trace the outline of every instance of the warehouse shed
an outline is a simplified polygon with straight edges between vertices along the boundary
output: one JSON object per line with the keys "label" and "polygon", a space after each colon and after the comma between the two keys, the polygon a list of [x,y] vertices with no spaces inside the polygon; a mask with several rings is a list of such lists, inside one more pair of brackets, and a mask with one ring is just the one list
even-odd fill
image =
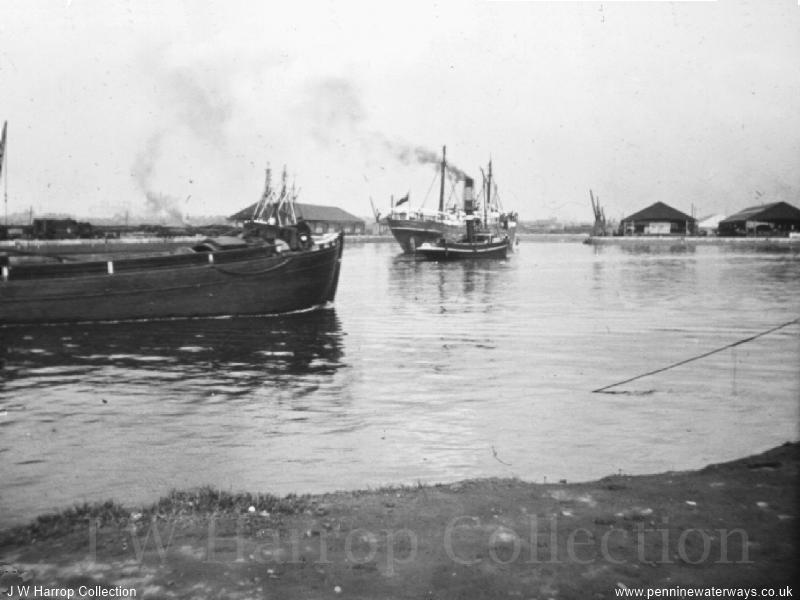
{"label": "warehouse shed", "polygon": [[[363,235],[365,231],[365,221],[337,207],[308,204],[295,202],[294,206],[297,217],[303,219],[310,227],[313,234],[321,234],[342,231],[347,234]],[[257,204],[255,203],[227,218],[236,223],[242,223],[251,219]]]}
{"label": "warehouse shed", "polygon": [[787,236],[791,234],[800,232],[800,209],[786,202],[776,202],[768,204],[750,207],[726,218],[719,223],[719,236]]}
{"label": "warehouse shed", "polygon": [[690,235],[695,233],[697,223],[696,219],[662,202],[657,202],[623,219],[620,224],[620,235]]}

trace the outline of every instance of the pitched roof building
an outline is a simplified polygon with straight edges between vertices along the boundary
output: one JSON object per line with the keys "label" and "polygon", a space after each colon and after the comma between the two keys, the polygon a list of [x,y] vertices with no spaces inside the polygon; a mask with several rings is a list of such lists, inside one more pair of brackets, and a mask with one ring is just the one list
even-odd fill
{"label": "pitched roof building", "polygon": [[785,236],[792,232],[800,232],[800,209],[786,202],[776,202],[767,204],[749,207],[719,222],[719,235],[726,236],[767,235]]}
{"label": "pitched roof building", "polygon": [[[295,202],[294,206],[297,217],[302,218],[310,226],[313,233],[318,234],[340,231],[351,234],[365,234],[365,224],[363,220],[337,207],[308,204]],[[257,203],[252,204],[227,218],[234,222],[243,222],[251,219]]]}
{"label": "pitched roof building", "polygon": [[685,235],[694,233],[696,226],[696,219],[662,202],[657,202],[623,219],[620,224],[620,233],[624,235]]}

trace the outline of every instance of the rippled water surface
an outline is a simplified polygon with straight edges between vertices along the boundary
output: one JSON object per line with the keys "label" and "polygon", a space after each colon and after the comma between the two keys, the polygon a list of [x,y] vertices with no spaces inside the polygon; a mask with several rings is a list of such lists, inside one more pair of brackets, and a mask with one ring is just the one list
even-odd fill
{"label": "rippled water surface", "polygon": [[0,329],[0,525],[12,524],[73,503],[114,498],[130,504],[152,501],[172,488],[208,484],[235,491],[312,492],[396,483],[443,482],[478,476],[517,476],[527,480],[588,479],[619,472],[640,473],[692,468],[758,451],[800,436],[800,324],[792,324],[748,342],[597,394],[593,390],[700,355],[800,317],[800,253],[717,247],[632,249],[523,241],[517,254],[502,262],[436,264],[401,256],[395,243],[353,244],[346,249],[335,309],[283,317]]}

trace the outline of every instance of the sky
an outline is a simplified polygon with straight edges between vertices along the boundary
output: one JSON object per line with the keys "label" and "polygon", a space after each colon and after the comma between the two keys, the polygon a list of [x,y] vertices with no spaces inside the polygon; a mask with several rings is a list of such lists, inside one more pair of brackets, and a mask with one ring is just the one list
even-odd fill
{"label": "sky", "polygon": [[123,215],[153,221],[231,214],[259,199],[268,163],[277,173],[285,166],[302,202],[338,206],[362,218],[389,207],[391,199],[410,193],[412,206],[437,206],[436,161],[444,145],[451,165],[477,179],[491,159],[502,205],[523,219],[593,220],[589,191],[596,193],[609,218],[619,219],[659,200],[694,216],[729,214],[748,206],[782,200],[800,206],[800,6],[799,0],[719,0],[715,2],[612,1],[420,2],[254,2],[242,0],[4,0],[0,4],[0,122],[8,121],[6,160],[0,182],[9,213],[62,214],[88,219]]}

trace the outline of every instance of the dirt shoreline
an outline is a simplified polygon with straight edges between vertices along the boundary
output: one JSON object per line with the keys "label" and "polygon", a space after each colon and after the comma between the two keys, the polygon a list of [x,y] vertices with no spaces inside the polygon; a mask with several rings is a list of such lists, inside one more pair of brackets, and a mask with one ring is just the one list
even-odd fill
{"label": "dirt shoreline", "polygon": [[759,455],[691,471],[642,476],[612,476],[588,483],[539,484],[497,479],[472,480],[448,485],[406,487],[305,496],[233,495],[207,489],[174,493],[148,508],[134,510],[112,503],[85,506],[40,518],[30,524],[0,532],[0,598],[35,597],[238,598],[612,598],[647,587],[652,597],[662,589],[738,590],[738,597],[759,597],[769,589],[777,597],[786,597],[787,586],[799,595],[794,574],[798,560],[798,476],[800,443],[788,443]]}

